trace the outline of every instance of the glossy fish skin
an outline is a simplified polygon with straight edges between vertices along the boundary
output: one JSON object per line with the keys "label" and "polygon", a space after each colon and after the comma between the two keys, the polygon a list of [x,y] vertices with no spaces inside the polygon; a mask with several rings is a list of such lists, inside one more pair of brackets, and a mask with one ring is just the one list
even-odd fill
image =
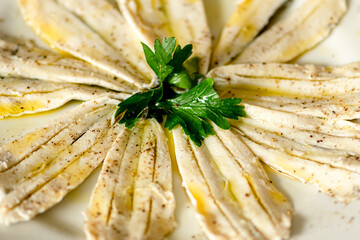
{"label": "glossy fish skin", "polygon": [[264,62],[288,62],[315,46],[330,34],[346,12],[347,8],[347,0],[306,0],[291,16],[277,23],[268,29],[250,44],[244,50],[231,64],[241,63]]}
{"label": "glossy fish skin", "polygon": [[234,11],[224,26],[213,52],[213,55],[211,64],[212,68],[228,64],[240,54],[244,49],[259,33],[268,23],[270,19],[277,9],[287,1],[285,0],[238,0]]}
{"label": "glossy fish skin", "polygon": [[[106,155],[107,151],[115,140],[117,135],[116,128],[120,128],[119,124],[112,127],[112,118],[115,108],[114,101],[110,101],[106,99],[100,99],[79,106],[76,110],[83,113],[82,109],[89,114],[89,120],[94,119],[92,121],[82,120],[76,122],[66,123],[64,127],[61,118],[46,127],[49,128],[58,125],[58,131],[54,131],[48,134],[42,134],[44,129],[37,130],[2,147],[1,152],[2,169],[0,173],[1,182],[0,213],[0,219],[1,223],[6,225],[22,221],[27,221],[61,201],[66,194],[75,188],[102,162]],[[23,141],[22,147],[24,154],[12,154],[12,149]],[[36,137],[37,141],[27,142]],[[88,111],[86,105],[93,107]],[[70,117],[74,114],[78,114],[72,110]],[[21,174],[13,174],[14,171]]]}
{"label": "glossy fish skin", "polygon": [[142,40],[149,46],[153,46],[154,40],[157,38],[161,39],[176,36],[178,43],[182,46],[189,44],[193,44],[193,53],[192,57],[200,57],[199,65],[201,74],[206,74],[208,70],[209,66],[211,51],[211,33],[208,25],[202,0],[179,0],[175,1],[169,0],[117,0],[121,11],[128,22],[138,34]]}
{"label": "glossy fish skin", "polygon": [[136,70],[121,54],[117,52],[110,46],[98,35],[90,28],[68,10],[59,4],[54,0],[19,0],[19,5],[25,22],[34,30],[36,34],[47,42],[51,46],[62,51],[84,60],[109,73],[140,88],[144,88],[150,83],[151,79],[142,79],[138,74]]}
{"label": "glossy fish skin", "polygon": [[198,148],[188,140],[180,128],[173,130],[176,158],[185,189],[188,195],[196,209],[198,219],[203,230],[209,239],[282,239],[288,237],[291,223],[291,206],[284,196],[274,187],[262,167],[259,161],[250,151],[240,138],[230,131],[221,130],[215,127],[216,135],[206,138],[202,147]]}
{"label": "glossy fish skin", "polygon": [[133,85],[115,76],[102,71],[94,66],[81,60],[62,55],[55,52],[39,48],[30,43],[18,43],[0,40],[0,76],[13,76],[37,79],[48,81],[65,82],[94,85],[117,91],[132,93],[139,90]]}
{"label": "glossy fish skin", "polygon": [[165,135],[159,124],[154,119],[142,120],[131,130],[127,129],[123,127],[116,140],[109,151],[105,160],[96,186],[94,190],[88,207],[85,212],[85,229],[88,239],[162,239],[171,232],[175,225],[174,211],[175,209],[175,199],[172,191],[171,170],[171,162]]}
{"label": "glossy fish skin", "polygon": [[18,116],[26,114],[31,114],[55,109],[62,106],[68,102],[74,100],[86,101],[98,98],[105,97],[123,100],[130,96],[127,94],[119,93],[96,87],[66,83],[43,81],[27,79],[9,78],[0,79],[0,117]]}

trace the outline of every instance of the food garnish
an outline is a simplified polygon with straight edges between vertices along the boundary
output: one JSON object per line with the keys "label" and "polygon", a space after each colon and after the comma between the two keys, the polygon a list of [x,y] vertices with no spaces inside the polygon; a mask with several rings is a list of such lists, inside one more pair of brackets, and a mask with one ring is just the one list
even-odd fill
{"label": "food garnish", "polygon": [[244,107],[239,105],[243,101],[239,98],[220,99],[213,87],[214,81],[212,78],[204,78],[204,76],[198,73],[198,62],[197,58],[188,59],[192,53],[192,45],[188,44],[183,48],[178,44],[176,48],[176,38],[172,37],[168,39],[165,37],[161,43],[157,38],[154,45],[155,53],[146,45],[142,43],[146,59],[149,65],[157,75],[159,82],[158,86],[147,91],[135,94],[119,104],[119,107],[115,114],[115,118],[124,112],[119,124],[125,123],[126,127],[131,129],[141,117],[153,117],[162,123],[163,114],[167,116],[165,126],[171,130],[179,124],[194,143],[200,147],[205,137],[216,134],[207,120],[213,121],[216,125],[223,129],[230,129],[230,124],[226,118],[237,120],[240,117],[246,117]]}

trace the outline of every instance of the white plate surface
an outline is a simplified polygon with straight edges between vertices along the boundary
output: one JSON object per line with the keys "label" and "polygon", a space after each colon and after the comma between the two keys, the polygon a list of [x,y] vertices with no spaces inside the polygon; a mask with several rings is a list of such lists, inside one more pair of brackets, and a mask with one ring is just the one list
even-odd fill
{"label": "white plate surface", "polygon": [[[360,239],[360,201],[345,205],[317,192],[313,186],[307,186],[279,175],[267,169],[277,187],[291,200],[295,208],[295,212],[291,239],[302,240],[318,240],[322,239],[333,240],[351,240]],[[9,227],[0,226],[0,240],[18,240],[22,239],[33,240],[74,240],[86,239],[82,229],[83,219],[81,212],[86,208],[92,189],[96,181],[98,170],[77,189],[66,196],[62,202],[53,208],[29,222],[17,224]],[[360,60],[360,0],[350,0],[348,13],[328,39],[300,58],[297,62],[334,65],[349,63]],[[173,240],[203,239],[199,231],[192,208],[183,191],[176,172],[174,184],[177,203],[176,215],[179,226],[169,238]],[[50,119],[54,118],[74,104],[70,104],[65,107],[55,111],[25,117],[0,120],[0,144],[35,128],[39,127]],[[0,34],[6,34],[22,38],[33,39],[39,44],[43,44],[23,22],[16,4],[16,0],[0,0]],[[218,33],[222,24],[233,8],[235,0],[204,0],[210,24],[214,33]],[[292,14],[285,11],[283,15]],[[303,0],[295,0],[296,4]]]}

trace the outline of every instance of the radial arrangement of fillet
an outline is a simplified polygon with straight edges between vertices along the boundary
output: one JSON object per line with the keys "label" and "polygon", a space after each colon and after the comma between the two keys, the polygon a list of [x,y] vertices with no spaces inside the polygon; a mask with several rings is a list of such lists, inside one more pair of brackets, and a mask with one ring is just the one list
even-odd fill
{"label": "radial arrangement of fillet", "polygon": [[[194,207],[201,230],[208,239],[285,239],[289,237],[293,211],[290,202],[276,188],[263,168],[262,163],[285,175],[315,186],[322,192],[345,202],[360,198],[360,125],[351,121],[360,117],[360,63],[334,67],[288,64],[328,36],[346,12],[347,0],[304,0],[292,15],[274,23],[272,17],[281,8],[298,1],[276,0],[239,0],[216,43],[213,43],[202,0],[17,0],[25,23],[50,47],[44,50],[28,41],[15,40],[4,37],[0,40],[0,116],[4,118],[52,110],[72,100],[84,101],[61,117],[0,147],[0,222],[5,225],[29,220],[60,202],[66,195],[80,184],[103,162],[102,168],[85,213],[84,229],[88,239],[166,239],[176,226],[175,212],[176,204],[172,186],[172,155],[188,197]],[[178,126],[170,132],[154,119],[140,119],[132,130],[119,123],[113,116],[119,103],[133,94],[151,88],[156,77],[146,63],[140,42],[152,46],[155,38],[173,37],[182,45],[192,44],[194,48],[193,56],[199,57],[199,72],[215,80],[214,87],[221,97],[240,97],[243,101],[247,116],[238,120],[231,120],[231,130],[224,130],[212,125],[216,134],[206,138],[201,147],[196,146]]]}

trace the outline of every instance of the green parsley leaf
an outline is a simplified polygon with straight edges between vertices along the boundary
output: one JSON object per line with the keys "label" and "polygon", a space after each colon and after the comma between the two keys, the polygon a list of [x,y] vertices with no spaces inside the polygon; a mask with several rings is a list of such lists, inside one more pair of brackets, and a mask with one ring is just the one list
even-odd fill
{"label": "green parsley leaf", "polygon": [[[169,65],[167,65],[171,59],[171,54],[169,60],[168,57],[167,53],[170,49],[163,49],[163,46],[158,44],[158,45],[155,49],[155,54],[146,44],[142,43],[143,48],[146,60],[149,65],[153,70],[160,80],[163,81],[168,75],[172,73],[173,69],[173,67]],[[159,42],[158,38],[156,42]]]}
{"label": "green parsley leaf", "polygon": [[[189,89],[197,85],[199,81],[200,80],[205,78],[205,76],[199,73],[199,59],[198,57],[194,57],[186,61],[180,60],[179,59],[179,63],[184,62],[182,65],[181,66],[181,70],[177,72],[174,71],[168,78],[168,83],[178,88],[185,89]],[[174,57],[175,59],[175,55],[174,53]],[[176,69],[175,66],[174,69]]]}
{"label": "green parsley leaf", "polygon": [[192,51],[193,47],[190,43],[183,48],[182,49],[180,45],[178,45],[174,53],[172,61],[171,60],[170,64],[174,69],[174,71],[181,71],[183,63],[191,56],[193,52]]}
{"label": "green parsley leaf", "polygon": [[168,83],[178,88],[185,89],[189,89],[193,87],[193,82],[190,77],[188,73],[184,68],[182,71],[173,73],[171,75],[169,78]]}
{"label": "green parsley leaf", "polygon": [[199,80],[204,79],[205,77],[203,74],[199,73],[199,69],[200,61],[199,57],[193,57],[185,62],[184,62],[183,66],[188,73],[193,83],[193,86],[197,85]]}
{"label": "green parsley leaf", "polygon": [[138,120],[146,110],[151,111],[155,110],[155,104],[161,100],[163,93],[163,87],[162,84],[159,88],[152,89],[147,92],[137,93],[130,97],[125,100],[118,105],[119,107],[115,114],[115,118],[121,114],[121,113],[125,112],[120,121],[119,122],[120,124],[125,123],[125,126],[130,129],[133,128]]}
{"label": "green parsley leaf", "polygon": [[[115,114],[115,118],[122,114],[123,115],[118,123],[125,123],[126,128],[133,128],[140,117],[151,117],[156,118],[159,122],[163,122],[163,115],[167,115],[165,126],[171,130],[178,125],[182,127],[184,131],[197,146],[201,146],[203,140],[207,137],[215,133],[209,121],[213,122],[222,129],[230,129],[230,125],[227,119],[235,119],[246,116],[243,106],[240,106],[241,100],[237,98],[221,99],[213,88],[214,80],[210,78],[197,83],[205,77],[199,73],[199,58],[196,57],[189,59],[192,53],[192,45],[187,45],[183,48],[176,46],[176,38],[171,38],[167,39],[165,37],[161,43],[157,38],[154,45],[155,53],[146,45],[142,43],[146,59],[149,65],[154,71],[160,80],[160,86],[148,90],[150,91],[135,94],[119,104],[119,107]],[[180,89],[188,90],[178,94],[174,91],[173,87]]]}
{"label": "green parsley leaf", "polygon": [[230,129],[230,124],[226,118],[235,119],[246,116],[243,106],[238,105],[241,101],[241,99],[235,98],[225,99],[221,99],[213,88],[214,80],[210,78],[206,79],[198,85],[188,91],[183,93],[172,99],[168,99],[157,104],[158,107],[163,109],[168,113],[168,117],[164,126],[172,130],[177,124],[181,125],[187,135],[193,140],[196,145],[200,146],[202,140],[208,136],[215,134],[211,126],[207,121],[207,119],[213,122],[222,129]]}
{"label": "green parsley leaf", "polygon": [[196,145],[200,147],[202,144],[203,139],[210,135],[214,135],[215,133],[210,124],[205,120],[189,113],[189,112],[179,109],[174,108],[174,109],[168,111],[167,118],[165,123],[165,127],[171,130],[176,126],[180,124],[184,131]]}
{"label": "green parsley leaf", "polygon": [[166,65],[167,64],[172,60],[172,55],[174,51],[176,44],[176,38],[172,37],[168,39],[165,37],[161,43],[160,43],[159,39],[156,39],[154,44],[155,54],[157,58],[159,61],[163,61]]}
{"label": "green parsley leaf", "polygon": [[186,60],[192,55],[192,50],[193,48],[191,44],[187,44],[183,49],[179,44],[177,47],[173,55],[173,59],[171,60],[170,65],[174,68],[173,73],[169,76],[167,81],[169,84],[182,89],[189,89],[195,85],[191,78],[190,78],[189,74],[183,65]]}

